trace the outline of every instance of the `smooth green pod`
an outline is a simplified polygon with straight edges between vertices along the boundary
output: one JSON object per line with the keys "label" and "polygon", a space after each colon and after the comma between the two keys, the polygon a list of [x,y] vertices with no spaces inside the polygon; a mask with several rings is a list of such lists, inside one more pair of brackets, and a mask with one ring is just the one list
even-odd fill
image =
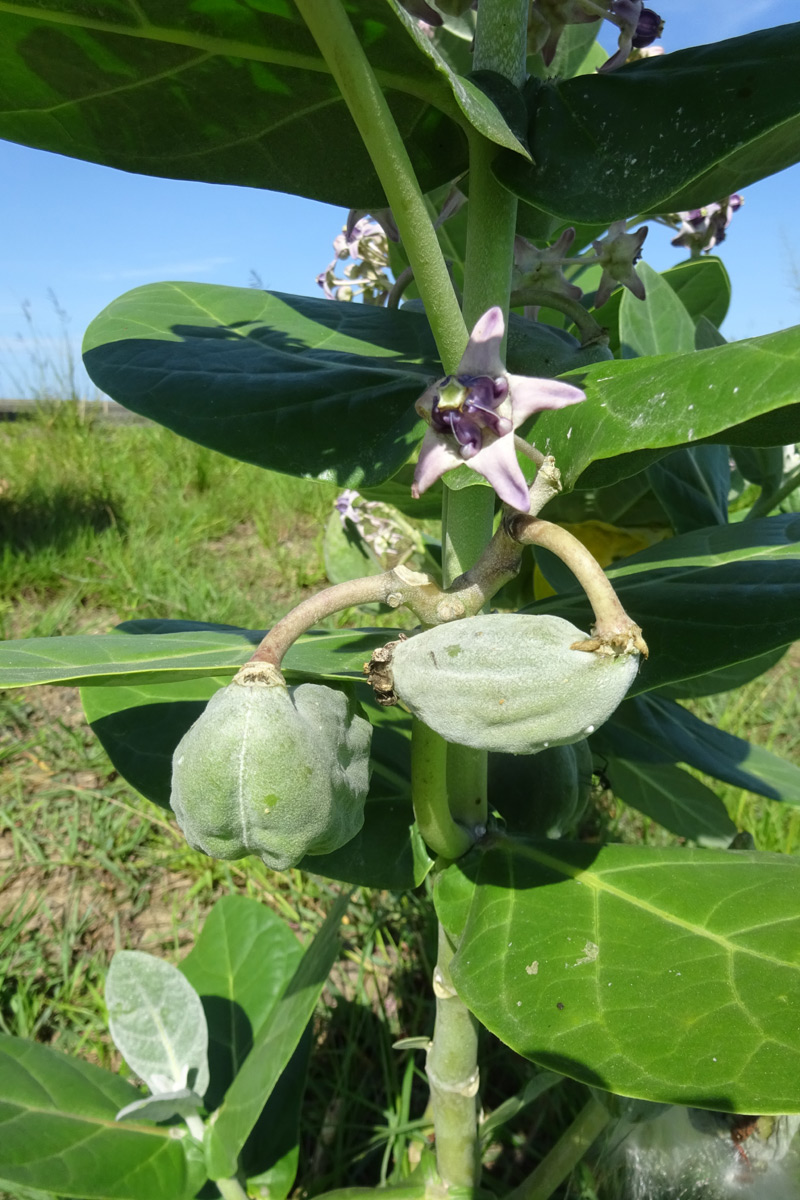
{"label": "smooth green pod", "polygon": [[264,673],[243,671],[244,682],[233,682],[216,694],[176,748],[173,759],[171,806],[190,845],[217,859],[235,859],[255,853],[272,869],[287,870],[307,855],[331,853],[352,839],[361,830],[369,779],[370,722],[356,714],[355,705],[339,690],[308,683],[289,688],[282,682],[264,682]]}
{"label": "smooth green pod", "polygon": [[627,693],[638,671],[639,653],[616,654],[572,649],[575,643],[587,641],[588,635],[563,619],[549,615],[495,614],[464,619],[440,625],[399,643],[394,650],[391,667],[394,692],[403,704],[415,715],[450,742],[503,753],[532,754],[555,745],[565,745],[584,738],[609,718]]}
{"label": "smooth green pod", "polygon": [[591,795],[592,777],[592,758],[587,742],[583,739],[575,743],[550,747],[535,756],[507,754],[489,754],[488,766],[489,803],[497,809],[508,824],[510,831],[534,837],[560,838],[574,833],[583,818]]}

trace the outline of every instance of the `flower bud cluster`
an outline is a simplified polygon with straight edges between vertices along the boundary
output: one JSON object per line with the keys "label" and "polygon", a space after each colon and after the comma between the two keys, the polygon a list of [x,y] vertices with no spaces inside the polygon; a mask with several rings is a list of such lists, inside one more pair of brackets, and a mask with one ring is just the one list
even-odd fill
{"label": "flower bud cluster", "polygon": [[724,241],[733,215],[744,203],[742,195],[735,193],[703,207],[674,214],[669,219],[672,224],[676,225],[680,222],[678,236],[672,240],[672,246],[688,248],[694,257],[703,252],[708,253],[717,245]]}
{"label": "flower bud cluster", "polygon": [[[383,307],[393,285],[389,276],[388,239],[394,230],[394,224],[387,209],[388,219],[385,225],[358,212],[351,213],[351,218],[333,243],[335,257],[317,277],[317,282],[328,298],[349,302],[360,297],[364,303]],[[346,262],[342,277],[336,274],[340,262]]]}

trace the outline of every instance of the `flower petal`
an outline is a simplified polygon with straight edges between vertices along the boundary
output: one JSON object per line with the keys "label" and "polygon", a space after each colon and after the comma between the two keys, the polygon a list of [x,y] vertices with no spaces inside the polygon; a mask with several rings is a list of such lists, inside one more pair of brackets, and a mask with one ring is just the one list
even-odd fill
{"label": "flower petal", "polygon": [[505,328],[502,309],[495,305],[480,317],[474,327],[456,373],[457,375],[484,376],[500,376],[504,370],[500,352],[500,347],[504,336]]}
{"label": "flower petal", "polygon": [[557,380],[508,375],[512,400],[513,421],[515,429],[536,412],[559,409],[583,401],[586,394],[578,388]]}
{"label": "flower petal", "polygon": [[488,441],[480,451],[469,460],[468,466],[486,478],[502,501],[519,511],[528,512],[530,508],[529,488],[517,458],[513,434]]}
{"label": "flower petal", "polygon": [[448,440],[438,434],[432,429],[428,429],[423,439],[411,489],[412,498],[417,499],[446,472],[462,464],[464,460],[451,446]]}

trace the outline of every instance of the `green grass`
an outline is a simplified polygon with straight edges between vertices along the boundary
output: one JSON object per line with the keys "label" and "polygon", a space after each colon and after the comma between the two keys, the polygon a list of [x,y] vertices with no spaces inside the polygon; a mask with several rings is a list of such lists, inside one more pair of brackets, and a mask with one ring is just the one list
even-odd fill
{"label": "green grass", "polygon": [[[48,636],[79,631],[101,632],[130,617],[177,617],[262,627],[270,624],[308,591],[325,585],[321,537],[336,489],[275,475],[229,460],[150,425],[118,427],[82,420],[78,409],[63,405],[29,421],[0,425],[0,633],[4,637]],[[177,961],[189,950],[211,904],[231,890],[257,896],[278,911],[302,937],[316,932],[338,886],[299,873],[271,874],[256,860],[221,864],[189,850],[169,817],[133,792],[115,772],[84,722],[76,691],[58,688],[5,693],[0,704],[0,1029],[56,1046],[117,1070],[122,1065],[106,1033],[102,989],[110,957],[117,948],[141,948]],[[395,895],[357,891],[348,915],[346,950],[323,997],[304,1113],[305,1133],[300,1184],[311,1195],[336,1187],[401,1180],[429,1146],[430,1126],[421,1054],[391,1049],[396,1038],[428,1034],[433,1026],[430,984],[436,934],[425,894]],[[696,703],[697,713],[800,762],[800,711],[796,654],[744,690]],[[488,1186],[500,1194],[530,1171],[584,1103],[585,1090],[567,1080],[496,1133],[489,1152]],[[760,849],[800,853],[800,812],[715,783],[737,825],[752,832]],[[481,1099],[489,1112],[531,1078],[535,1069],[485,1035]],[[665,832],[615,802],[596,808],[594,832],[661,843]],[[584,1166],[573,1181],[570,1197],[596,1198],[592,1171]],[[350,612],[341,621],[374,623],[374,617]]]}
{"label": "green grass", "polygon": [[176,437],[169,430],[149,425],[118,427],[80,420],[78,410],[66,405],[35,421],[0,424],[0,633],[4,636],[48,636],[77,628],[99,631],[115,621],[140,617],[171,617],[263,626],[284,612],[304,589],[321,584],[324,578],[320,551],[322,526],[336,493],[333,486],[267,473]]}

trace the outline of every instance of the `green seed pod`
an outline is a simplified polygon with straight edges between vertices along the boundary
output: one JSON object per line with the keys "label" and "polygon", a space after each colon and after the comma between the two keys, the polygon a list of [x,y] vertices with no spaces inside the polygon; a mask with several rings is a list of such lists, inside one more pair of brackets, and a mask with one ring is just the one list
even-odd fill
{"label": "green seed pod", "polygon": [[535,757],[509,754],[490,754],[488,765],[489,803],[498,809],[511,831],[534,837],[560,838],[574,833],[585,812],[591,792],[592,772],[591,753],[584,738],[573,744],[549,747]]}
{"label": "green seed pod", "polygon": [[410,711],[448,741],[497,752],[529,754],[582,739],[607,720],[621,702],[637,674],[639,655],[573,649],[574,644],[587,641],[587,635],[565,620],[551,615],[497,614],[459,620],[432,628],[396,645],[391,662],[394,693]]}
{"label": "green seed pod", "polygon": [[354,704],[340,691],[308,682],[288,689],[277,671],[259,664],[244,669],[234,682],[217,693],[177,746],[173,759],[171,806],[190,845],[217,859],[235,859],[255,853],[272,869],[285,870],[297,864],[306,854],[328,854],[351,840],[361,829],[369,779],[370,723],[356,714]]}

